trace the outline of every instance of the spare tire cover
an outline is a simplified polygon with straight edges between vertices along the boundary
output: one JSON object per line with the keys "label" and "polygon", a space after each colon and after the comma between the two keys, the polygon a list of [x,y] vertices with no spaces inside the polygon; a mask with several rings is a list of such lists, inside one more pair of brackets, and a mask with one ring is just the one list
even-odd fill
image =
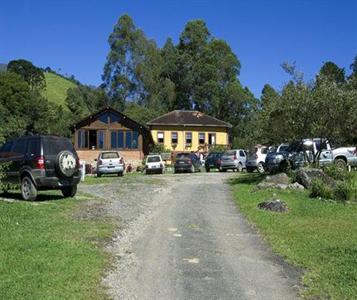
{"label": "spare tire cover", "polygon": [[73,176],[76,170],[76,158],[72,152],[68,151],[63,151],[58,154],[57,159],[57,168],[61,175],[66,176],[64,177],[69,177]]}

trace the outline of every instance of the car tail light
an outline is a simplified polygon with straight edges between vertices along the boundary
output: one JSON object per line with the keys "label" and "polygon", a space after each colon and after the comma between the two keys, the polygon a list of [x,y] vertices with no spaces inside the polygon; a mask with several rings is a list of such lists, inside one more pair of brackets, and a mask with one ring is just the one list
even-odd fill
{"label": "car tail light", "polygon": [[76,166],[79,170],[80,166],[81,168],[79,158],[77,156],[76,161]]}
{"label": "car tail light", "polygon": [[160,167],[163,168],[164,167],[163,163],[160,163]]}
{"label": "car tail light", "polygon": [[189,164],[192,164],[192,160],[190,158],[188,161]]}
{"label": "car tail light", "polygon": [[45,160],[44,156],[40,156],[36,158],[35,161],[35,168],[38,169],[45,169]]}
{"label": "car tail light", "polygon": [[221,160],[217,160],[216,162],[219,166],[221,164]]}
{"label": "car tail light", "polygon": [[124,162],[124,160],[122,156],[119,161],[122,165]]}
{"label": "car tail light", "polygon": [[235,153],[234,156],[234,160],[237,160],[237,157]]}
{"label": "car tail light", "polygon": [[98,163],[98,165],[102,165],[103,164],[102,160],[99,160]]}

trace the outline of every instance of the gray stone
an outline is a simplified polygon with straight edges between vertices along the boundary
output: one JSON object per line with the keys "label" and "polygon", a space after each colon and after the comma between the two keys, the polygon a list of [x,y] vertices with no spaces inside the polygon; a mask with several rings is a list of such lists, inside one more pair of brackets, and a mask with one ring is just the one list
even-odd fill
{"label": "gray stone", "polygon": [[313,180],[318,179],[322,180],[324,183],[332,187],[336,187],[336,182],[330,177],[324,173],[321,169],[309,168],[303,168],[297,171],[297,182],[304,186],[307,189],[311,187],[311,184]]}
{"label": "gray stone", "polygon": [[259,203],[258,206],[259,209],[267,210],[277,212],[287,212],[289,209],[286,203],[282,201],[279,199],[273,199],[275,200],[270,200],[263,202]]}
{"label": "gray stone", "polygon": [[281,174],[271,175],[266,177],[263,181],[256,185],[257,190],[262,189],[275,188],[279,189],[284,190],[288,188],[289,181],[289,177],[284,173],[279,173]]}
{"label": "gray stone", "polygon": [[304,190],[305,188],[305,187],[297,182],[293,183],[288,185],[288,189],[297,190]]}

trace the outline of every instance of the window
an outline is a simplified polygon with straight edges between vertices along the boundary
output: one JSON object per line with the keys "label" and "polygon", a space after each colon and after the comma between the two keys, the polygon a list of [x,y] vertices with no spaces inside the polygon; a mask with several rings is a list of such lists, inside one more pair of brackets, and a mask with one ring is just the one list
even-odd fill
{"label": "window", "polygon": [[216,143],[216,134],[214,133],[209,133],[208,136],[208,141],[209,145],[215,145]]}
{"label": "window", "polygon": [[19,155],[23,155],[25,154],[27,149],[26,150],[27,146],[27,140],[21,139],[19,140],[17,140],[14,147],[12,152],[14,152],[14,153]]}
{"label": "window", "polygon": [[188,145],[192,144],[192,132],[186,132],[185,137],[186,145]]}
{"label": "window", "polygon": [[99,132],[98,130],[98,148],[100,149],[104,149],[104,143],[105,135],[104,131],[100,130]]}
{"label": "window", "polygon": [[131,131],[127,131],[125,137],[126,139],[125,144],[125,148],[131,149],[132,141],[132,133]]}
{"label": "window", "polygon": [[133,149],[137,149],[138,147],[138,139],[139,135],[137,131],[133,131],[132,134],[132,143],[131,148]]}
{"label": "window", "polygon": [[108,120],[109,114],[107,113],[103,114],[99,117],[99,119],[100,121],[106,124],[108,124]]}
{"label": "window", "polygon": [[110,114],[110,122],[112,123],[119,122],[120,118],[117,114],[111,113]]}
{"label": "window", "polygon": [[239,153],[240,157],[245,157],[245,154],[243,150],[240,150]]}
{"label": "window", "polygon": [[30,139],[28,143],[28,147],[27,152],[28,155],[33,156],[38,155],[38,157],[41,153],[41,149],[40,140],[39,138],[33,138],[35,139]]}
{"label": "window", "polygon": [[118,131],[112,131],[111,134],[111,148],[114,149],[137,149],[139,145],[138,144],[139,133],[136,131],[126,131],[120,130]]}
{"label": "window", "polygon": [[119,154],[116,152],[104,152],[106,153],[102,153],[101,158],[104,159],[115,159],[119,158]]}
{"label": "window", "polygon": [[172,132],[171,135],[171,143],[173,144],[177,144],[178,142],[178,133],[176,132]]}
{"label": "window", "polygon": [[80,130],[77,132],[78,138],[78,147],[79,149],[84,148],[88,148],[88,134],[87,130]]}
{"label": "window", "polygon": [[205,133],[199,133],[199,143],[200,145],[205,144]]}
{"label": "window", "polygon": [[157,135],[157,139],[158,143],[163,144],[164,142],[164,132],[158,132]]}
{"label": "window", "polygon": [[124,132],[120,130],[119,132],[118,130],[118,148],[124,148]]}
{"label": "window", "polygon": [[46,137],[42,139],[43,143],[43,151],[45,156],[48,155],[59,155],[57,154],[64,150],[70,150],[68,151],[74,152],[73,146],[68,138],[60,138]]}
{"label": "window", "polygon": [[9,142],[4,145],[2,147],[0,151],[4,153],[6,152],[10,152],[13,144],[13,142]]}

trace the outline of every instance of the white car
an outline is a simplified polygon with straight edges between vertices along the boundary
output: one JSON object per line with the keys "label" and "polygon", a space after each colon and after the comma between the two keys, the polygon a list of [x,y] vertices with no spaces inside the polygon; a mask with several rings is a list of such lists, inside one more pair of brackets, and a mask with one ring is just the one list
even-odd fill
{"label": "white car", "polygon": [[261,174],[265,172],[265,161],[268,151],[268,147],[257,145],[254,149],[254,151],[250,152],[250,154],[246,162],[246,168],[247,172],[252,172],[256,169]]}
{"label": "white car", "polygon": [[101,152],[98,157],[97,162],[97,177],[101,177],[104,174],[118,174],[118,176],[123,176],[124,172],[124,161],[123,157],[121,157],[119,153],[114,151],[108,151],[104,152]]}
{"label": "white car", "polygon": [[163,174],[165,170],[165,166],[161,156],[159,155],[148,155],[145,161],[145,173],[147,174],[152,173],[156,173]]}
{"label": "white car", "polygon": [[223,153],[221,158],[220,171],[225,171],[230,169],[234,171],[242,172],[242,170],[246,168],[246,153],[243,149],[239,149],[237,150],[229,150]]}

